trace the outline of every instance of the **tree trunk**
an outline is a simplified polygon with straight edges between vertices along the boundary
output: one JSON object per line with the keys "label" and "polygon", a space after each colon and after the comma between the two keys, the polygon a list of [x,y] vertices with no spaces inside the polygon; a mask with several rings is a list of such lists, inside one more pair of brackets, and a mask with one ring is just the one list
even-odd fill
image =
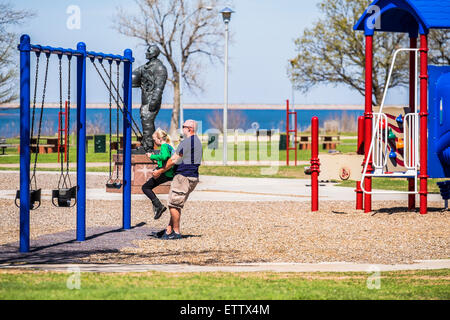
{"label": "tree trunk", "polygon": [[[176,80],[173,82],[174,96],[174,102],[171,119],[169,134],[174,142],[179,141],[179,135],[178,131],[179,127],[180,107],[180,89],[179,82],[180,81]],[[175,79],[177,79],[177,77],[175,74]]]}

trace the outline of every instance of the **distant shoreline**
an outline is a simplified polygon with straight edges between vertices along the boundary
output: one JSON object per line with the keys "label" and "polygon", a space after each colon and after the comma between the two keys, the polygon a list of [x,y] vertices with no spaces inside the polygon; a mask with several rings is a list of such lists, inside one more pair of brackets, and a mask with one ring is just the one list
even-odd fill
{"label": "distant shoreline", "polygon": [[[299,104],[301,105],[295,105],[295,110],[364,110],[364,105],[333,105],[329,104],[305,105]],[[227,109],[234,110],[286,110],[286,105],[264,104],[229,104]],[[223,109],[223,104],[185,104],[182,108],[191,110],[200,109],[198,110],[207,109],[215,109],[219,110]],[[107,103],[93,103],[87,105],[87,109],[108,109],[109,107]],[[19,109],[19,104],[7,104],[3,105],[0,105],[0,110],[5,109]],[[44,108],[59,109],[59,103],[47,103]],[[161,108],[164,109],[172,109],[172,104],[163,104]],[[139,104],[133,104],[133,109],[139,109],[141,105]],[[76,109],[76,106],[72,104],[72,108]],[[40,109],[40,104],[35,107]],[[114,105],[112,109],[116,109]]]}

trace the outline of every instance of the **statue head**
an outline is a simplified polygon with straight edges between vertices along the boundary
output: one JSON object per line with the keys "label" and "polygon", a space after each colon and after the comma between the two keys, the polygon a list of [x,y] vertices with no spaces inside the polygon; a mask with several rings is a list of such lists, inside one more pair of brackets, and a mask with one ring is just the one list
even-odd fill
{"label": "statue head", "polygon": [[146,54],[146,58],[149,60],[156,58],[160,53],[160,49],[155,45],[150,45],[147,50]]}

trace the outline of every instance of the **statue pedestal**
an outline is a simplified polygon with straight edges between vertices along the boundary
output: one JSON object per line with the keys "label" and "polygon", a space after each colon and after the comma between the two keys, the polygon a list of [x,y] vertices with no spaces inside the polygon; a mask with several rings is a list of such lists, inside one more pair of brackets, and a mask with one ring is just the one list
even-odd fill
{"label": "statue pedestal", "polygon": [[[146,183],[152,176],[152,171],[157,167],[157,163],[155,161],[151,160],[145,155],[131,155],[131,194],[143,194],[142,189],[142,185]],[[113,179],[114,177],[118,166],[119,170],[119,174],[121,179],[123,172],[123,154],[113,155],[113,160],[115,164],[113,171]],[[170,189],[171,181],[164,183],[154,189],[155,194],[168,194]],[[117,193],[123,193],[123,185],[120,189],[106,188],[106,192]],[[119,182],[123,183],[122,178]]]}

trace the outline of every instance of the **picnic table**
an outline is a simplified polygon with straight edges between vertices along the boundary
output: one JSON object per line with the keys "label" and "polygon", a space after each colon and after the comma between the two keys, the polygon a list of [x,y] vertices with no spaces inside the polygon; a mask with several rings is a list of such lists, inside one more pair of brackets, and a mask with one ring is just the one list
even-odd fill
{"label": "picnic table", "polygon": [[[323,149],[326,150],[330,150],[336,149],[337,145],[341,143],[340,140],[340,136],[338,135],[328,135],[324,134],[326,135],[319,135],[319,143],[322,143]],[[310,150],[311,148],[311,136],[309,135],[300,135],[298,136],[299,142],[299,149],[302,150]]]}
{"label": "picnic table", "polygon": [[[37,153],[37,152],[41,154],[48,153],[53,153],[58,151],[58,139],[56,138],[41,138],[40,141],[39,145],[39,149],[38,151],[37,144],[37,138],[33,138],[31,139],[30,140],[30,152],[33,153]],[[18,151],[20,154],[20,146],[18,146]],[[47,143],[41,143],[44,139]]]}

